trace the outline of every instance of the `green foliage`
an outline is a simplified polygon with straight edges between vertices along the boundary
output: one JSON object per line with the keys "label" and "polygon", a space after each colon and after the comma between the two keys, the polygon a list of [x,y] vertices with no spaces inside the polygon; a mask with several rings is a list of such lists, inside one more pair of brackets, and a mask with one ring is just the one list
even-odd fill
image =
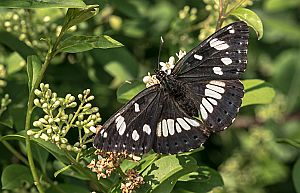
{"label": "green foliage", "polygon": [[[124,192],[134,190],[138,192],[188,193],[197,192],[256,192],[261,193],[272,192],[300,192],[299,183],[299,121],[299,45],[300,40],[298,12],[295,6],[299,6],[299,0],[269,0],[258,2],[249,0],[193,1],[158,1],[134,0],[128,1],[114,0],[96,5],[85,5],[99,1],[68,0],[64,1],[52,0],[43,1],[23,0],[0,0],[0,21],[0,141],[1,159],[1,187],[4,193],[27,192],[51,193],[86,192]],[[160,35],[164,37],[165,42],[160,60],[165,61],[180,50],[188,51],[219,28],[235,20],[242,20],[252,27],[260,41],[251,32],[248,55],[248,66],[242,81],[245,87],[245,94],[240,112],[232,127],[222,133],[213,135],[204,147],[180,155],[158,155],[152,152],[140,157],[125,155],[126,159],[111,160],[94,154],[95,150],[92,146],[93,136],[101,119],[105,120],[119,108],[121,104],[128,101],[144,88],[143,78],[156,67]]]}

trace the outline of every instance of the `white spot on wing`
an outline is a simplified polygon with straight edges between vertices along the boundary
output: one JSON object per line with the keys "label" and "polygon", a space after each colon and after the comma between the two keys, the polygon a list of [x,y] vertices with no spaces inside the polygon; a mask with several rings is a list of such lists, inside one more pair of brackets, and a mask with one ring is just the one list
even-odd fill
{"label": "white spot on wing", "polygon": [[135,111],[136,112],[140,112],[139,104],[138,103],[134,103]]}
{"label": "white spot on wing", "polygon": [[219,67],[213,67],[213,71],[214,73],[219,75],[223,75],[222,69]]}
{"label": "white spot on wing", "polygon": [[104,132],[103,134],[103,138],[107,138],[107,132]]}
{"label": "white spot on wing", "polygon": [[181,133],[182,130],[180,125],[176,122],[176,125],[175,123],[177,133]]}
{"label": "white spot on wing", "polygon": [[223,50],[229,48],[229,45],[224,41],[219,40],[216,38],[213,39],[209,42],[211,47],[213,47],[218,50]]}
{"label": "white spot on wing", "polygon": [[230,33],[232,34],[236,32],[235,31],[234,29],[230,29],[229,32]]}
{"label": "white spot on wing", "polygon": [[205,96],[217,99],[221,99],[222,98],[221,94],[218,93],[209,89],[205,89]]}
{"label": "white spot on wing", "polygon": [[214,105],[217,105],[218,104],[216,100],[211,98],[208,98],[209,102],[210,102]]}
{"label": "white spot on wing", "polygon": [[205,109],[201,103],[200,107],[200,111],[202,119],[206,120],[208,116],[208,115]]}
{"label": "white spot on wing", "polygon": [[126,123],[124,122],[123,121],[118,131],[119,133],[119,135],[123,135],[126,129]]}
{"label": "white spot on wing", "polygon": [[184,118],[191,126],[198,127],[200,126],[200,123],[197,121],[196,120],[185,117]]}
{"label": "white spot on wing", "polygon": [[157,125],[157,132],[156,132],[158,137],[161,137],[162,132],[161,127],[161,123],[160,121]]}
{"label": "white spot on wing", "polygon": [[209,113],[212,113],[213,111],[213,106],[208,102],[206,98],[202,98],[202,104]]}
{"label": "white spot on wing", "polygon": [[137,131],[135,129],[132,134],[132,138],[135,142],[136,141],[139,139],[139,135]]}
{"label": "white spot on wing", "polygon": [[168,130],[170,135],[174,135],[175,132],[174,127],[175,129],[174,119],[167,119]]}
{"label": "white spot on wing", "polygon": [[224,93],[225,91],[225,89],[221,87],[214,85],[208,84],[207,83],[206,88],[210,89],[219,93]]}
{"label": "white spot on wing", "polygon": [[226,65],[228,65],[232,63],[232,60],[229,58],[221,58],[221,61]]}
{"label": "white spot on wing", "polygon": [[194,53],[194,58],[199,59],[197,60],[202,60],[203,58],[203,56],[195,54]]}
{"label": "white spot on wing", "polygon": [[162,121],[162,132],[164,137],[167,137],[168,135],[168,131],[167,122],[164,118]]}
{"label": "white spot on wing", "polygon": [[191,128],[185,120],[181,118],[178,118],[176,119],[177,121],[184,130],[190,130]]}
{"label": "white spot on wing", "polygon": [[151,134],[151,129],[149,125],[147,124],[146,123],[143,127],[143,131],[149,135]]}
{"label": "white spot on wing", "polygon": [[208,82],[211,84],[212,84],[223,87],[225,87],[225,83],[220,81],[213,80],[213,81]]}
{"label": "white spot on wing", "polygon": [[116,118],[115,123],[116,121],[116,123],[120,121],[121,122],[125,121],[124,120],[124,117],[120,115]]}

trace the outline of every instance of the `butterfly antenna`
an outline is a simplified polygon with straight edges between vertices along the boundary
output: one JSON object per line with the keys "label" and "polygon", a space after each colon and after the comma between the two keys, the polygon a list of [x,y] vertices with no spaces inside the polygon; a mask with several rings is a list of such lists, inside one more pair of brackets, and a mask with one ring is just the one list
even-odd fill
{"label": "butterfly antenna", "polygon": [[158,59],[157,66],[158,64],[157,69],[159,69],[160,57],[162,48],[164,41],[162,35],[160,38],[160,44],[158,56]]}

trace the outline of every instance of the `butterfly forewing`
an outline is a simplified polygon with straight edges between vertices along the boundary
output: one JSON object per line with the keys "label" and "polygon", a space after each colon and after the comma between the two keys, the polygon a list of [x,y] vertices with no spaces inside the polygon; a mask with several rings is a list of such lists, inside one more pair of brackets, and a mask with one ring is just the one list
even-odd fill
{"label": "butterfly forewing", "polygon": [[176,64],[175,68],[172,73],[176,75],[177,79],[181,81],[196,82],[203,80],[236,79],[240,78],[241,74],[245,70],[247,62],[247,54],[248,38],[249,34],[248,27],[244,22],[237,22],[223,28],[198,45],[197,47],[192,50],[182,59]]}
{"label": "butterfly forewing", "polygon": [[236,22],[223,28],[208,38],[191,51],[182,59],[178,63],[172,73],[176,76],[176,80],[184,83],[188,91],[189,98],[195,102],[199,113],[203,121],[207,128],[214,132],[224,130],[230,125],[231,125],[239,110],[244,92],[242,83],[238,80],[246,68],[247,60],[247,51],[249,31],[245,22]]}
{"label": "butterfly forewing", "polygon": [[155,85],[151,87],[144,90],[135,97],[125,105],[102,126],[101,130],[97,134],[94,140],[94,146],[99,149],[107,151],[115,151],[119,152],[124,151],[137,154],[144,153],[148,152],[152,147],[153,141],[155,136],[158,119],[159,119],[163,101],[159,98],[161,94],[159,85]]}

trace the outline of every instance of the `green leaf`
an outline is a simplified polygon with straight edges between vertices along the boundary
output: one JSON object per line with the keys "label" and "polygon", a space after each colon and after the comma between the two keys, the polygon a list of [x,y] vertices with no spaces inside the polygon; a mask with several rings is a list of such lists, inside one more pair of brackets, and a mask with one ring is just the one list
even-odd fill
{"label": "green leaf", "polygon": [[57,185],[53,185],[47,189],[46,189],[45,193],[72,193],[70,192],[75,193],[90,193],[89,189],[86,186],[85,189],[83,185],[69,184],[59,184]]}
{"label": "green leaf", "polygon": [[145,184],[140,187],[137,191],[137,193],[145,192],[158,193],[167,193],[171,192],[177,180],[182,176],[196,170],[197,168],[197,163],[195,159],[189,156],[168,155],[157,160],[146,169],[142,172],[142,176],[144,176]]}
{"label": "green leaf", "polygon": [[65,171],[70,169],[71,167],[71,165],[68,165],[64,167],[54,173],[54,177],[57,177],[60,173],[65,172]]}
{"label": "green leaf", "polygon": [[78,8],[87,6],[85,4],[82,0],[38,0],[1,0],[0,3],[0,7],[17,8],[24,8],[28,9],[35,8]]}
{"label": "green leaf", "polygon": [[25,60],[16,52],[14,52],[8,56],[5,62],[7,66],[7,74],[10,75],[19,71],[23,69],[26,64]]}
{"label": "green leaf", "polygon": [[266,81],[255,79],[248,79],[250,80],[246,80],[242,81],[244,85],[245,93],[243,100],[242,107],[255,104],[267,104],[271,103],[275,95],[275,91],[274,90],[269,83],[264,82]]}
{"label": "green leaf", "polygon": [[121,43],[115,40],[110,37],[105,35],[97,36],[87,36],[81,35],[79,36],[73,36],[69,37],[62,41],[58,47],[58,52],[63,52],[74,53],[87,51],[96,48],[101,48],[103,49],[112,48],[124,46]]}
{"label": "green leaf", "polygon": [[82,180],[90,180],[90,178],[89,178],[84,174],[83,173],[76,170],[72,167],[68,167],[71,165],[67,165],[57,160],[56,159],[53,163],[53,168],[58,171],[54,173],[55,178],[58,174],[60,174],[68,176]]}
{"label": "green leaf", "polygon": [[173,192],[176,193],[191,192],[204,193],[209,192],[216,187],[225,185],[224,184],[221,175],[216,171],[206,166],[200,166],[196,172],[192,172],[183,176],[177,180],[179,181],[177,182]]}
{"label": "green leaf", "polygon": [[20,188],[22,186],[23,182],[28,182],[31,186],[33,183],[33,179],[29,168],[25,166],[17,164],[12,164],[4,168],[3,172],[1,177],[2,189],[12,190],[16,188]]}
{"label": "green leaf", "polygon": [[112,61],[112,62],[107,63],[104,68],[110,75],[114,77],[114,79],[111,84],[111,87],[114,88],[116,87],[125,81],[131,80],[133,78],[132,76],[125,67],[126,66],[122,65],[123,64],[116,61]]}
{"label": "green leaf", "polygon": [[240,20],[244,21],[251,27],[256,31],[259,40],[260,39],[263,37],[263,25],[261,20],[256,13],[248,9],[244,8],[239,8],[237,9],[236,9],[232,12],[229,14],[236,17]]}
{"label": "green leaf", "polygon": [[274,12],[285,11],[287,9],[293,8],[299,6],[300,6],[300,1],[298,0],[283,0],[285,1],[279,0],[267,0],[264,4],[264,8],[269,11]]}
{"label": "green leaf", "polygon": [[68,9],[65,19],[64,25],[63,26],[63,30],[66,30],[73,26],[78,24],[91,18],[92,17],[94,17],[99,11],[98,5],[89,5],[82,9],[80,9],[72,8]]}
{"label": "green leaf", "polygon": [[28,80],[29,78],[28,85],[30,91],[34,86],[36,82],[38,76],[39,76],[42,65],[41,61],[39,59],[36,55],[32,55],[34,56],[29,56],[27,59],[27,68]]}
{"label": "green leaf", "polygon": [[293,182],[297,193],[300,193],[300,158],[299,158],[293,168],[292,176],[293,178]]}
{"label": "green leaf", "polygon": [[45,171],[46,173],[46,166],[49,155],[49,153],[43,148],[42,148],[36,144],[34,142],[32,145],[32,150],[33,158],[39,163],[40,167],[44,173]]}
{"label": "green leaf", "polygon": [[285,143],[290,145],[296,148],[299,148],[300,150],[300,141],[298,141],[291,139],[284,138],[280,138],[276,140],[276,142],[281,143]]}
{"label": "green leaf", "polygon": [[124,103],[130,100],[140,92],[144,89],[145,89],[145,84],[139,81],[126,81],[118,88],[117,93],[117,99],[120,103]]}
{"label": "green leaf", "polygon": [[[64,151],[61,149],[60,149],[54,144],[48,141],[45,141],[41,139],[32,138],[31,140],[38,144],[40,146],[47,150],[50,153],[58,160],[66,164],[69,164],[70,162],[70,161],[67,157],[65,151]],[[25,142],[25,131],[22,131],[17,134],[5,135],[7,136],[0,137],[0,141],[3,140],[17,140]]]}
{"label": "green leaf", "polygon": [[15,51],[25,60],[26,60],[28,56],[33,55],[35,55],[35,53],[33,49],[25,44],[25,43],[21,41],[16,37],[10,33],[9,32],[1,31],[0,32],[0,43],[5,45],[9,47],[11,49]]}

